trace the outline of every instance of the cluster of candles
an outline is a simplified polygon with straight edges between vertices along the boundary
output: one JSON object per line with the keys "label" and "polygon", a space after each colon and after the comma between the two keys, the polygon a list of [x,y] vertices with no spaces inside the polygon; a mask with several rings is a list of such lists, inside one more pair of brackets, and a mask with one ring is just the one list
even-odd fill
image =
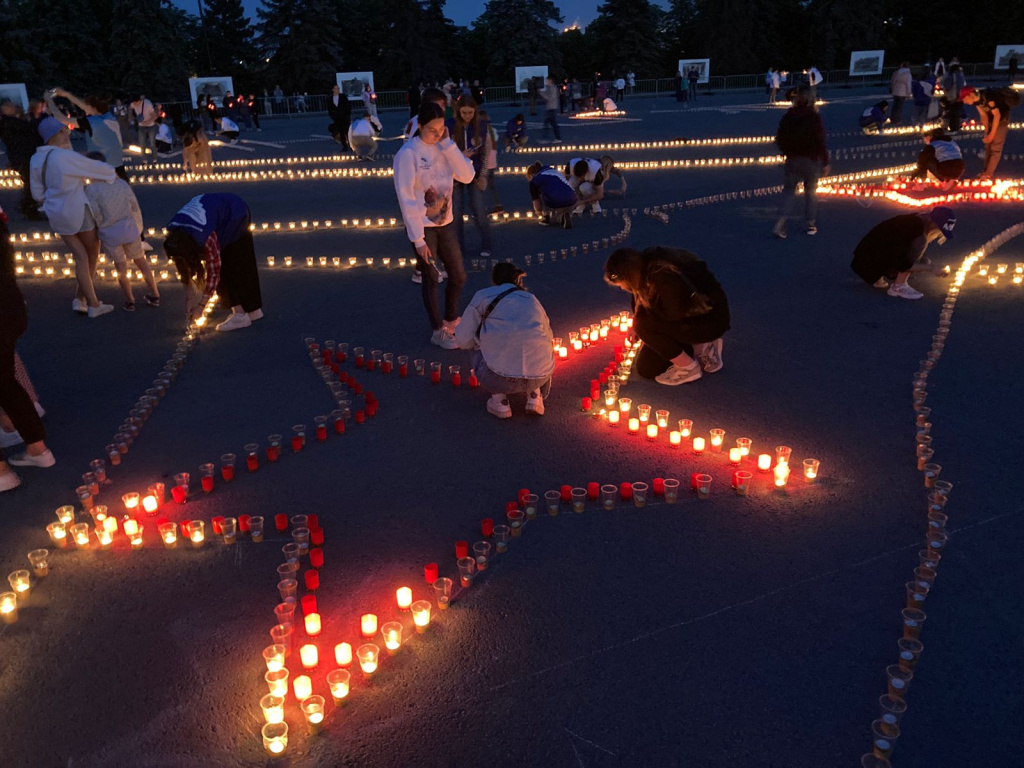
{"label": "cluster of candles", "polygon": [[942,189],[941,193],[920,197],[908,194],[908,190],[913,191],[914,184],[909,184],[903,180],[871,185],[859,184],[855,185],[819,184],[818,193],[825,195],[843,197],[876,198],[884,198],[912,208],[927,208],[961,202],[1018,202],[1024,199],[1024,180],[1018,179],[985,180],[973,179],[958,181],[954,188],[948,189],[937,184],[933,186],[937,189]]}
{"label": "cluster of candles", "polygon": [[[948,502],[954,484],[940,477],[943,467],[934,461],[936,444],[932,435],[932,409],[927,405],[928,379],[942,357],[957,298],[975,266],[1011,239],[1024,233],[1024,222],[1007,229],[964,258],[947,291],[931,346],[912,381],[912,397],[915,419],[915,457],[927,496],[925,548],[918,552],[918,564],[906,585],[906,604],[902,611],[902,636],[898,641],[898,662],[885,668],[889,689],[880,699],[880,717],[871,723],[872,751],[863,757],[864,764],[887,766],[900,732],[901,719],[907,709],[907,693],[924,646],[920,639],[923,624],[927,617],[923,609],[937,577],[937,570],[947,546]],[[997,265],[1004,267],[1003,272],[1008,272],[1008,265]],[[1024,264],[1018,265],[1023,273]]]}
{"label": "cluster of candles", "polygon": [[623,117],[627,115],[627,111],[619,109],[608,111],[609,110],[593,109],[588,111],[578,112],[570,115],[568,119],[591,119],[608,118]]}
{"label": "cluster of candles", "polygon": [[976,275],[984,280],[990,285],[994,286],[998,284],[1001,278],[1008,279],[1015,285],[1021,285],[1024,280],[1024,262],[1016,262],[1011,270],[1009,263],[997,263],[994,269],[985,264],[979,265]]}
{"label": "cluster of candles", "polygon": [[27,556],[31,569],[18,569],[9,574],[8,579],[10,591],[0,592],[0,624],[9,625],[16,623],[19,617],[19,607],[23,607],[29,600],[33,587],[33,578],[37,586],[39,581],[49,575],[50,567],[50,551],[46,549],[33,549]]}

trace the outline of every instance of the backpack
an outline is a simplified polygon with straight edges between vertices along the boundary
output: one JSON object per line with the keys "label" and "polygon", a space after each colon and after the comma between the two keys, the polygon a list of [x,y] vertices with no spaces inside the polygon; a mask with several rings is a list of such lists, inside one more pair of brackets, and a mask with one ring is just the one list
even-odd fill
{"label": "backpack", "polygon": [[1015,108],[1020,106],[1021,102],[1021,92],[1014,88],[1007,86],[999,88],[999,93],[1009,108]]}

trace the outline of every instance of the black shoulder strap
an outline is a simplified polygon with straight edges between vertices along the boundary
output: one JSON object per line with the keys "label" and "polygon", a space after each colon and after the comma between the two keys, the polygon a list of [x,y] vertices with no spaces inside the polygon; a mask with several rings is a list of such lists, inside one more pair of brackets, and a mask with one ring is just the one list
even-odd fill
{"label": "black shoulder strap", "polygon": [[483,324],[495,308],[498,303],[505,297],[514,292],[522,289],[517,286],[512,287],[496,296],[490,303],[482,315],[475,336],[479,340],[480,334]]}

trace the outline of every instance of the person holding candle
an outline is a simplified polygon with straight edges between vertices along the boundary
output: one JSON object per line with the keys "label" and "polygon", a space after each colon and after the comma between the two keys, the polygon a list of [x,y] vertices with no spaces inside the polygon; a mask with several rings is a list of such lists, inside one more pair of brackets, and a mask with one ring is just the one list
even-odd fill
{"label": "person holding candle", "polygon": [[[458,348],[452,333],[457,322],[459,297],[466,278],[462,254],[453,220],[452,205],[454,182],[469,184],[475,176],[473,164],[461,151],[449,135],[444,119],[444,109],[432,101],[424,101],[418,114],[416,135],[396,153],[394,161],[394,183],[407,234],[416,251],[419,270],[422,276],[422,291],[423,301],[432,330],[431,343],[446,349]],[[449,276],[445,289],[445,306],[443,319],[438,305],[437,288],[439,281],[438,258]]]}
{"label": "person holding candle", "polygon": [[911,273],[926,271],[942,274],[942,270],[933,267],[925,255],[928,245],[937,240],[941,244],[951,237],[957,220],[951,208],[940,206],[929,212],[898,215],[881,222],[868,232],[856,247],[851,267],[864,281],[878,288],[888,288],[888,296],[914,300],[919,299],[924,295],[910,286],[908,280]]}
{"label": "person holding candle", "polygon": [[512,414],[508,394],[527,393],[525,413],[539,416],[545,414],[544,400],[549,395],[555,363],[552,332],[547,314],[537,298],[524,289],[522,282],[525,272],[514,264],[498,263],[492,270],[492,286],[478,291],[471,300],[453,336],[460,348],[474,350],[473,368],[482,387],[492,393],[486,405],[488,412],[500,419],[510,418]]}
{"label": "person holding candle", "polygon": [[959,96],[962,103],[976,106],[984,131],[983,142],[985,146],[985,168],[978,178],[983,179],[993,178],[1001,158],[1010,122],[1010,113],[1012,108],[1021,104],[1021,97],[1019,92],[1011,87],[983,89],[967,86],[961,89]]}
{"label": "person holding candle", "polygon": [[605,196],[604,184],[612,174],[618,176],[621,182],[621,195],[625,196],[626,182],[623,172],[615,167],[612,158],[607,154],[598,159],[584,157],[571,159],[565,168],[565,174],[578,197],[578,204],[573,213],[583,213],[585,207],[590,204],[592,213],[599,214],[602,210],[600,202]]}
{"label": "person holding candle", "polygon": [[528,167],[526,171],[534,212],[539,215],[538,222],[544,226],[556,225],[568,230],[572,228],[571,214],[577,205],[577,194],[562,172],[551,166],[545,166],[536,161]]}
{"label": "person holding candle", "polygon": [[250,228],[251,216],[247,204],[238,196],[226,193],[199,195],[191,200],[175,215],[167,226],[168,232],[164,245],[165,252],[174,262],[181,276],[182,284],[196,288],[187,294],[186,312],[189,323],[195,318],[215,292],[219,294],[222,306],[233,312],[228,319],[216,326],[217,330],[224,332],[247,327],[263,317],[261,292],[252,235]]}
{"label": "person holding candle", "polygon": [[918,156],[918,169],[916,174],[919,178],[926,179],[930,176],[942,183],[944,189],[951,189],[964,173],[965,167],[960,147],[942,128],[938,128],[924,135],[925,146]]}
{"label": "person holding candle", "polygon": [[730,328],[730,312],[725,292],[705,263],[689,251],[664,246],[653,246],[641,252],[630,248],[617,249],[608,259],[603,270],[606,282],[632,294],[634,321],[633,332],[643,343],[633,367],[640,377],[651,378],[664,385],[674,386],[700,379],[703,372],[714,373],[722,369],[722,337]]}

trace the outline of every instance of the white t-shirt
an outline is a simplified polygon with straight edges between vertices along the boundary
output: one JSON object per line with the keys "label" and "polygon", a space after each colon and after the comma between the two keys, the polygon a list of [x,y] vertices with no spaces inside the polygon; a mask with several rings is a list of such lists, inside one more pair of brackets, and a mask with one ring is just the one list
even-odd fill
{"label": "white t-shirt", "polygon": [[610,98],[605,98],[602,104],[603,111],[608,112],[613,112],[617,110],[617,106],[615,102]]}
{"label": "white t-shirt", "polygon": [[223,117],[221,120],[221,125],[220,132],[239,132],[239,129],[236,123],[234,123],[231,119],[227,117]]}
{"label": "white t-shirt", "polygon": [[453,221],[452,205],[453,180],[466,184],[473,181],[475,170],[471,161],[465,157],[454,142],[449,138],[432,145],[426,144],[417,136],[404,144],[394,157],[394,184],[409,239],[415,246],[424,243],[424,228],[445,226]]}
{"label": "white t-shirt", "polygon": [[156,140],[170,144],[173,144],[173,137],[171,133],[170,128],[167,124],[160,124],[157,133]]}
{"label": "white t-shirt", "polygon": [[[100,183],[111,182],[117,177],[113,168],[106,163],[90,159],[71,150],[46,145],[37,149],[30,161],[30,188],[32,196],[41,206],[55,232],[60,235],[73,235],[82,230],[87,202],[84,190],[86,178]],[[42,172],[45,164],[46,168],[45,179]]]}
{"label": "white t-shirt", "polygon": [[615,82],[615,87],[620,90],[625,89],[625,80],[620,77]]}

